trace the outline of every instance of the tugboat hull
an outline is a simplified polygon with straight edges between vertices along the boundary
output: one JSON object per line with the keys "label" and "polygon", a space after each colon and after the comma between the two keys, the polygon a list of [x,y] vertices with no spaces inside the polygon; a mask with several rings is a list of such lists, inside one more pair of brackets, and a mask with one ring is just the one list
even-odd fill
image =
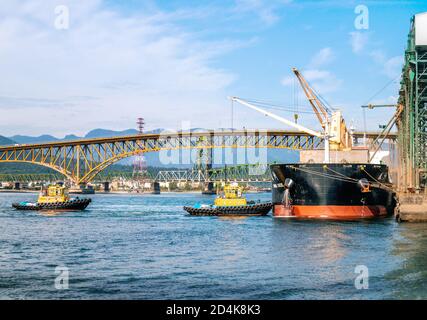
{"label": "tugboat hull", "polygon": [[308,163],[306,164],[279,164],[271,166],[273,178],[273,216],[278,217],[290,217],[332,219],[348,219],[371,218],[385,216],[392,214],[396,203],[389,179],[387,166],[375,164],[342,164],[334,163],[330,164]]}
{"label": "tugboat hull", "polygon": [[268,214],[272,207],[272,203],[269,202],[265,203],[252,204],[241,206],[220,206],[192,207],[184,206],[184,210],[188,212],[190,215],[201,216],[264,216]]}
{"label": "tugboat hull", "polygon": [[18,210],[84,210],[90,203],[92,199],[74,199],[63,202],[45,203],[31,203],[27,202],[13,203],[12,207]]}

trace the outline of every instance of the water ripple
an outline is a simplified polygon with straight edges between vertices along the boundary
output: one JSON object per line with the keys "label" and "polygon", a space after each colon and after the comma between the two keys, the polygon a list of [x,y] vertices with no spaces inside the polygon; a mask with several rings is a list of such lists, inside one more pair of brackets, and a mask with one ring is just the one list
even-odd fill
{"label": "water ripple", "polygon": [[[198,202],[210,202],[214,197],[192,194],[134,195],[95,195],[88,211],[45,215],[38,212],[21,212],[12,210],[10,203],[35,198],[32,194],[0,194],[0,298],[5,299],[267,299],[372,299],[427,298],[427,274],[425,270],[427,259],[427,229],[416,225],[398,225],[391,219],[362,222],[300,221],[276,220],[268,216],[239,219],[227,219],[215,217],[191,217],[182,210],[182,206]],[[354,285],[356,275],[353,271],[357,265],[366,265],[369,269],[369,290],[357,290]],[[56,266],[66,266],[69,270],[69,290],[55,289]],[[270,194],[250,194],[249,199],[269,200]]]}

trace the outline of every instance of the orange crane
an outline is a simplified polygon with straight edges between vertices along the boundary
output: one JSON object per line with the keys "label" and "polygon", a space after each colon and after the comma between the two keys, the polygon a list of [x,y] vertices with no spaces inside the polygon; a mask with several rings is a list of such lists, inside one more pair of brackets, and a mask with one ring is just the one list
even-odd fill
{"label": "orange crane", "polygon": [[330,110],[321,100],[314,90],[296,68],[291,69],[296,76],[308,100],[322,127],[322,132],[310,129],[306,127],[289,120],[265,110],[243,99],[236,97],[230,97],[231,100],[239,103],[290,126],[314,136],[323,138],[325,142],[325,163],[329,163],[329,150],[346,151],[352,149],[351,135],[345,124],[341,111],[337,110]]}
{"label": "orange crane", "polygon": [[328,119],[331,112],[320,100],[315,92],[308,83],[302,75],[296,68],[292,68],[292,70],[299,82],[303,90],[319,121],[323,129],[325,129],[327,124]]}
{"label": "orange crane", "polygon": [[325,133],[329,136],[330,148],[333,150],[351,150],[352,146],[351,140],[351,136],[342,116],[342,112],[338,110],[334,111],[329,109],[322,101],[297,68],[293,68],[292,70],[299,82],[308,100],[320,123]]}

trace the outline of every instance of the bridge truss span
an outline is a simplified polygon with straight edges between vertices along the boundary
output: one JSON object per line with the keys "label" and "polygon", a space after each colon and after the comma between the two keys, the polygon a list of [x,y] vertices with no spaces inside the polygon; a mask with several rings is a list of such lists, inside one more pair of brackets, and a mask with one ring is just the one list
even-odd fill
{"label": "bridge truss span", "polygon": [[300,132],[288,131],[248,130],[224,131],[180,132],[167,132],[159,134],[142,134],[127,136],[106,138],[88,139],[41,144],[19,145],[0,147],[0,163],[15,162],[31,163],[51,168],[62,174],[75,183],[80,184],[91,182],[97,174],[112,164],[125,158],[148,152],[157,152],[171,150],[224,148],[271,148],[297,150],[308,150],[321,148],[323,144],[323,139]]}
{"label": "bridge truss span", "polygon": [[268,164],[245,164],[241,165],[227,166],[219,168],[212,168],[206,172],[199,170],[189,169],[191,170],[163,170],[158,173],[154,180],[158,182],[201,182],[205,183],[208,182],[244,182],[248,183],[265,182],[271,182],[271,177]]}

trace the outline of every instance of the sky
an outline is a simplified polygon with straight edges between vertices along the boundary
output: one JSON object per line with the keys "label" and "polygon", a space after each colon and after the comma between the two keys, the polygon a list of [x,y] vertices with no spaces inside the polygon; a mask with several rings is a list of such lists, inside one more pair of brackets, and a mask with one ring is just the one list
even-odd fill
{"label": "sky", "polygon": [[[272,111],[290,119],[299,111],[299,123],[315,129],[319,126],[291,72],[291,67],[297,67],[321,96],[334,108],[341,109],[348,125],[363,131],[366,122],[367,130],[378,130],[378,124],[385,124],[392,115],[392,109],[379,109],[367,112],[364,119],[360,106],[369,103],[395,103],[398,95],[399,79],[412,14],[427,11],[427,1],[364,1],[232,0],[224,1],[180,0],[157,1],[151,0],[3,0],[0,9],[0,135],[7,136],[18,134],[33,135],[50,134],[61,137],[67,134],[83,135],[93,128],[120,130],[136,127],[136,118],[144,116],[147,130],[162,128],[174,130],[193,128],[227,128],[232,127],[291,129],[283,124],[240,105],[231,106],[228,95],[271,102],[286,109]],[[367,9],[367,18],[360,29],[360,5]]]}

